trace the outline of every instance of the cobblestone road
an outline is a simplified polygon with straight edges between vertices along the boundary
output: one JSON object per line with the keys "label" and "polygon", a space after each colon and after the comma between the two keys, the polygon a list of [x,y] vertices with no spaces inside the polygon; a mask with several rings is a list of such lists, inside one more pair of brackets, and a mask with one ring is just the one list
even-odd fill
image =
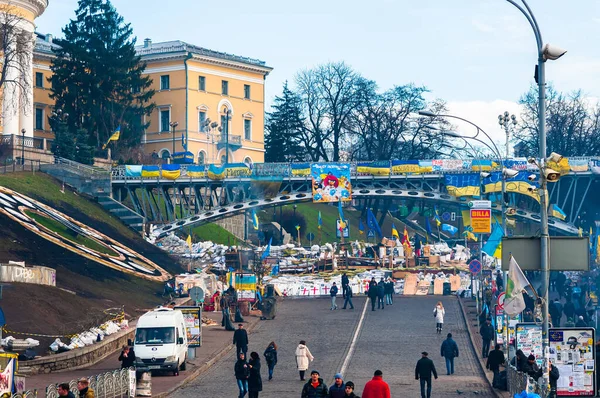
{"label": "cobblestone road", "polygon": [[[458,397],[457,389],[463,393],[459,396],[493,396],[478,366],[469,342],[458,303],[454,297],[444,297],[443,301],[446,308],[446,317],[443,335],[437,335],[432,310],[439,297],[395,297],[395,303],[382,311],[371,312],[369,307],[356,343],[355,350],[345,374],[345,379],[354,381],[359,395],[375,369],[381,369],[391,388],[393,397],[420,397],[418,382],[414,378],[414,367],[422,351],[428,351],[440,375],[433,385],[432,397]],[[263,362],[263,390],[260,396],[267,398],[299,396],[303,384],[299,379],[295,363],[294,350],[300,340],[304,339],[315,358],[309,369],[318,369],[328,386],[333,380],[333,375],[341,369],[365,303],[365,298],[355,298],[355,310],[329,311],[329,299],[288,300],[279,303],[278,314],[275,320],[261,322],[250,336],[249,352],[258,351]],[[208,371],[171,396],[178,397],[237,397],[237,387],[233,374],[234,356],[232,352]],[[440,346],[447,332],[452,332],[459,346],[460,357],[455,360],[455,375],[446,376],[445,363],[439,354]],[[273,340],[279,345],[279,360],[272,383],[267,381],[267,373],[262,354],[268,343]]]}

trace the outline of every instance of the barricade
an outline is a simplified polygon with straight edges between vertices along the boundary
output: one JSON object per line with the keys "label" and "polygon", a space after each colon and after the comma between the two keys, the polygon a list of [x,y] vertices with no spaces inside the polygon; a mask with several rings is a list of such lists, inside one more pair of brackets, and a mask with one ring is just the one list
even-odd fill
{"label": "barricade", "polygon": [[[88,377],[91,384],[89,386],[94,392],[97,398],[118,398],[132,397],[131,390],[131,386],[135,384],[135,370],[132,366],[131,368],[116,370]],[[57,388],[59,384],[51,384],[46,389],[46,398],[57,398],[59,397]],[[76,396],[80,395],[77,388],[77,380],[72,380],[69,382],[70,390]],[[22,395],[22,398],[28,398],[33,397],[36,395]]]}
{"label": "barricade", "polygon": [[521,393],[523,390],[541,395],[542,389],[540,385],[532,378],[526,374],[517,370],[514,366],[510,365],[506,367],[507,373],[507,378],[509,391],[511,396]]}

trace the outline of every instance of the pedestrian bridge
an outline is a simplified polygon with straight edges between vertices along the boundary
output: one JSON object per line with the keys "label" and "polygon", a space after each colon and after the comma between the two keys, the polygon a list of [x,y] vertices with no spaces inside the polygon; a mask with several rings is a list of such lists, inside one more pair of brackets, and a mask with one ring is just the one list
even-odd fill
{"label": "pedestrian bridge", "polygon": [[[153,234],[161,237],[180,228],[213,221],[260,208],[313,201],[313,194],[310,164],[267,163],[250,165],[239,164],[223,167],[187,165],[137,166],[120,166],[112,170],[111,181],[114,198],[133,208],[150,222],[158,225]],[[356,199],[389,199],[444,203],[466,208],[477,189],[482,189],[494,203],[493,209],[497,216],[501,216],[500,192],[501,166],[491,161],[467,161],[444,160],[440,161],[400,161],[349,163],[352,197]],[[559,165],[562,176],[558,182],[549,184],[549,203],[556,204],[566,215],[565,220],[551,217],[548,223],[555,234],[576,235],[579,229],[574,224],[587,205],[593,207],[590,192],[600,177],[600,158],[571,158]],[[504,165],[519,172],[517,176],[506,180],[507,198],[516,211],[515,218],[521,222],[539,223],[539,203],[527,188],[532,184],[526,177],[539,172],[524,159],[508,159]]]}

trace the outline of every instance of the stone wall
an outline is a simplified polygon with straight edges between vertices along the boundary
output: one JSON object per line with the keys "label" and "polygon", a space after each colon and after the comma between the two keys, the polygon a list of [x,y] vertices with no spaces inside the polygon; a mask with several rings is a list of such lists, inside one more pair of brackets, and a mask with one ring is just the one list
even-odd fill
{"label": "stone wall", "polygon": [[[229,217],[215,222],[216,224],[227,230],[241,240],[243,240],[244,236],[244,224],[245,218],[243,214]],[[231,242],[232,245],[235,242]]]}
{"label": "stone wall", "polygon": [[13,264],[0,264],[0,282],[14,282],[45,285],[52,286],[56,286],[56,270],[51,268],[39,266],[25,266]]}
{"label": "stone wall", "polygon": [[121,331],[105,338],[102,342],[82,348],[29,361],[25,361],[19,362],[19,373],[26,375],[44,374],[78,369],[88,367],[97,363],[117,351],[123,346],[127,344],[128,339],[134,339],[135,327],[131,323],[129,328]]}

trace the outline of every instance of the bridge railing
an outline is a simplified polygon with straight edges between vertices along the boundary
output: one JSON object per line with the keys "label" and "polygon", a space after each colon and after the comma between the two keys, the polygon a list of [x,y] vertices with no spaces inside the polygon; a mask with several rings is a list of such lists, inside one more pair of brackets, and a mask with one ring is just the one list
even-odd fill
{"label": "bridge railing", "polygon": [[[350,166],[351,177],[364,176],[369,176],[436,175],[476,173],[480,170],[487,171],[499,171],[502,167],[502,162],[489,159],[466,159],[462,160],[448,159],[435,160],[409,161],[399,160],[364,162],[344,162]],[[246,165],[248,171],[242,174],[242,177],[310,178],[311,162],[304,163],[256,163],[252,165]],[[571,157],[561,164],[562,169],[557,171],[569,173],[590,172],[600,175],[600,159],[589,157]],[[223,178],[211,178],[209,170],[216,165],[184,165],[179,165],[179,173],[176,178],[165,177],[169,179],[203,178],[212,179],[219,179]],[[127,166],[118,166],[111,169],[112,180],[155,180],[164,177],[161,170],[151,176],[144,176],[144,173],[133,175],[127,172]],[[505,167],[534,173],[538,172],[537,166],[531,164],[524,158],[506,159]],[[233,179],[237,179],[241,177],[239,173],[226,174],[224,178]],[[169,171],[172,171],[173,165],[169,165]],[[240,167],[238,162],[235,167]],[[228,167],[228,165],[218,167]],[[163,166],[158,166],[160,170]]]}

